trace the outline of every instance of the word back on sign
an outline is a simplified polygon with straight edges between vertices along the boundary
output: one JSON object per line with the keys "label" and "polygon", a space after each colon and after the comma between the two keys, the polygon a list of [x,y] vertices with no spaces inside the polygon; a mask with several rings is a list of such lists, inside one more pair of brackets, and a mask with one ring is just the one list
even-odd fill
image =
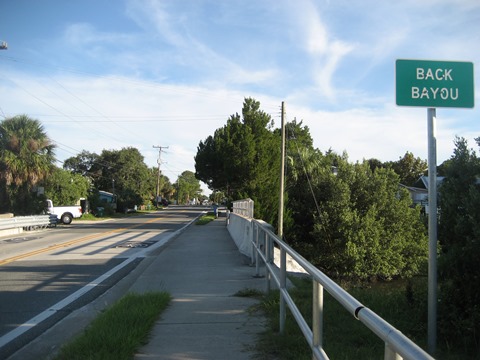
{"label": "word back on sign", "polygon": [[438,61],[420,60],[402,60],[400,59],[396,61],[396,103],[400,106],[443,107],[474,108],[474,80],[473,63],[469,62]]}

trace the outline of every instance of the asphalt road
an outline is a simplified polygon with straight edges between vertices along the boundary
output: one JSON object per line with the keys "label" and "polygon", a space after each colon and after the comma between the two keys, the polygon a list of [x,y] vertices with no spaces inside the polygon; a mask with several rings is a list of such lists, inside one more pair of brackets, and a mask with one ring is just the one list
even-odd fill
{"label": "asphalt road", "polygon": [[0,239],[0,358],[5,358],[26,344],[74,310],[90,302],[116,283],[140,263],[149,251],[157,248],[177,231],[199,216],[205,208],[171,207],[166,210],[104,222],[89,222],[75,221],[70,225],[32,233],[24,233],[20,236]]}

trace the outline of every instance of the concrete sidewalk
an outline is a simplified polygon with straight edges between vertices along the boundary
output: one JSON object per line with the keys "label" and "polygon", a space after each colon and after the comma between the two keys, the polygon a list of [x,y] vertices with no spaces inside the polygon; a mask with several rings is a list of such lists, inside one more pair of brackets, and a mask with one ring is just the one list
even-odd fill
{"label": "concrete sidewalk", "polygon": [[184,360],[188,359],[223,360],[250,359],[253,354],[253,348],[258,335],[265,327],[263,316],[257,313],[249,313],[249,307],[257,303],[256,299],[233,296],[239,291],[246,289],[264,290],[265,279],[254,278],[255,269],[249,266],[239,252],[226,227],[225,219],[217,219],[208,224],[201,226],[192,225],[160,252],[132,286],[130,291],[140,293],[148,291],[167,291],[172,297],[171,304],[156,323],[148,344],[140,349],[134,359],[167,359]]}

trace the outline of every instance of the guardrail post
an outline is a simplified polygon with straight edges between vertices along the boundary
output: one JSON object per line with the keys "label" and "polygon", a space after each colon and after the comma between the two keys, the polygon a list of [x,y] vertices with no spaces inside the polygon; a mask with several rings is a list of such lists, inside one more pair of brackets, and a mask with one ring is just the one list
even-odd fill
{"label": "guardrail post", "polygon": [[[320,349],[323,347],[323,286],[319,284],[316,280],[313,280],[313,284],[312,315],[312,323],[313,343],[313,347],[316,347]],[[315,360],[315,356],[312,356],[312,359]]]}
{"label": "guardrail post", "polygon": [[[251,222],[252,226],[252,230],[251,245],[250,265],[251,266],[253,266],[254,262],[256,262],[256,255],[255,257],[256,252],[256,248],[258,245],[258,228],[257,224],[253,221]],[[258,276],[258,272],[257,270],[256,276]]]}
{"label": "guardrail post", "polygon": [[284,289],[286,289],[286,252],[285,248],[281,245],[280,256],[280,320],[280,333],[283,333],[285,328],[286,314],[286,303],[282,291]]}
{"label": "guardrail post", "polygon": [[256,248],[255,255],[256,275],[256,277],[260,277],[260,268],[259,257],[260,259],[259,252],[260,251],[259,244],[259,236],[260,228],[258,224],[256,224],[257,230],[256,235],[256,239],[255,237],[256,242],[255,246]]}
{"label": "guardrail post", "polygon": [[388,344],[389,343],[385,343],[385,347],[384,360],[401,360],[404,358],[402,357],[394,351],[392,350]]}
{"label": "guardrail post", "polygon": [[265,242],[264,246],[265,246],[264,252],[266,261],[265,268],[266,288],[267,295],[270,291],[271,287],[271,275],[268,269],[267,265],[271,264],[272,261],[270,249],[270,239],[267,232],[265,232]]}

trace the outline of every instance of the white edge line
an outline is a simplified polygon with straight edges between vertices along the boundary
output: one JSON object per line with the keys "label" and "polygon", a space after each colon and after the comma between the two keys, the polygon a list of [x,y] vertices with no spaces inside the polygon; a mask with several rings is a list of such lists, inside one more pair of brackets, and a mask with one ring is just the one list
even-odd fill
{"label": "white edge line", "polygon": [[143,249],[116,266],[96,279],[62,300],[46,310],[20,325],[13,330],[0,337],[0,349],[4,346],[59,311],[91,290],[118,271],[138,258],[145,257],[146,253],[164,245],[180,232],[181,232],[193,223],[199,217],[197,217],[178,230],[172,233],[165,238],[159,241],[151,247]]}

